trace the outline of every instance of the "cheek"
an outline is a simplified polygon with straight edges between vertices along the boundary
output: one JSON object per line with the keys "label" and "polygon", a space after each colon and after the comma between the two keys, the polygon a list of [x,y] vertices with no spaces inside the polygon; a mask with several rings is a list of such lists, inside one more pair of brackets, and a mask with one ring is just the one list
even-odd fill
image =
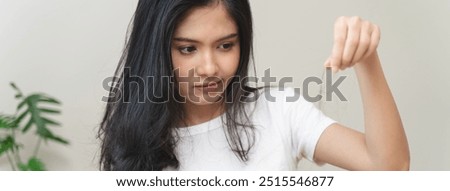
{"label": "cheek", "polygon": [[177,54],[175,50],[172,50],[171,54],[172,64],[173,69],[175,69],[179,67],[180,65],[181,59]]}
{"label": "cheek", "polygon": [[186,83],[180,83],[180,78],[178,77],[184,77],[188,76],[189,70],[192,69],[188,67],[191,65],[189,60],[178,54],[177,50],[173,51],[172,52],[172,66],[174,70],[174,74],[178,83],[178,89],[179,93],[184,97],[188,88],[188,84]]}
{"label": "cheek", "polygon": [[177,80],[179,76],[187,76],[188,72],[190,68],[187,67],[191,65],[189,62],[190,62],[188,59],[184,58],[176,53],[175,54],[173,50],[172,53],[172,66],[174,70],[175,75],[177,78]]}
{"label": "cheek", "polygon": [[231,54],[227,56],[225,64],[223,66],[224,73],[227,75],[235,75],[235,74],[240,63],[240,52],[239,48],[236,48]]}

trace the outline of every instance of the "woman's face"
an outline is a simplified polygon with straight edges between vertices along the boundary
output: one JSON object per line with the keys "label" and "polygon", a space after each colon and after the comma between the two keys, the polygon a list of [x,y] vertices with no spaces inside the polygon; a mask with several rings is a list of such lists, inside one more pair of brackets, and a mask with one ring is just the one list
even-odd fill
{"label": "woman's face", "polygon": [[220,100],[231,78],[235,75],[240,59],[240,50],[237,26],[234,21],[228,14],[224,6],[220,3],[211,6],[196,8],[190,11],[176,28],[174,35],[171,52],[172,56],[173,66],[179,87],[180,95],[186,98],[187,102],[197,105],[205,105],[214,103]]}

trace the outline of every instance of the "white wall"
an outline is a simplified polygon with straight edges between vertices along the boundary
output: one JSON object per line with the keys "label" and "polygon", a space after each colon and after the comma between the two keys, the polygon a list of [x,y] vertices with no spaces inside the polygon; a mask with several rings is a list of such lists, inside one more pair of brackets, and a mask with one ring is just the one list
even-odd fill
{"label": "white wall", "polygon": [[[14,92],[9,86],[9,82],[14,81],[24,91],[28,93],[38,91],[45,92],[58,98],[63,102],[62,115],[54,117],[64,125],[60,128],[54,128],[55,132],[69,139],[71,144],[67,147],[58,144],[50,143],[42,147],[40,155],[46,162],[49,170],[97,170],[97,161],[95,157],[99,151],[95,136],[103,112],[104,104],[100,99],[107,94],[102,87],[102,79],[112,75],[117,64],[125,38],[126,29],[135,8],[137,1],[110,0],[68,0],[64,1],[56,0],[0,0],[0,108],[0,112],[13,113],[17,102],[14,98]],[[1,169],[10,169],[3,156],[0,161]],[[27,140],[34,144],[35,140]]]}
{"label": "white wall", "polygon": [[[331,51],[333,22],[340,15],[358,15],[379,25],[382,30],[382,41],[379,51],[385,73],[397,102],[410,144],[412,170],[450,170],[450,103],[445,99],[450,97],[450,79],[445,75],[450,69],[450,21],[450,1],[439,0],[433,1],[382,0],[378,1],[360,0],[329,1],[319,0],[300,1],[296,0],[252,0],[252,6],[254,14],[256,39],[255,48],[257,68],[260,77],[265,69],[271,68],[272,74],[279,77],[292,76],[295,82],[292,86],[300,86],[304,78],[311,76],[322,77],[322,64]],[[13,113],[17,102],[13,98],[14,92],[8,85],[12,80],[26,93],[41,91],[59,98],[63,103],[63,115],[55,117],[64,125],[60,128],[54,128],[55,132],[70,140],[71,145],[67,147],[52,143],[43,146],[40,155],[47,164],[49,170],[97,170],[98,143],[95,136],[105,105],[100,98],[108,93],[102,89],[102,80],[112,75],[118,61],[124,41],[126,29],[135,8],[137,0],[98,0],[94,1],[82,0],[0,0],[0,113]],[[324,105],[326,113],[348,126],[363,130],[362,106],[354,73],[350,70],[340,74],[348,77],[340,88],[349,102],[328,102]],[[307,170],[337,170],[330,166],[318,167],[308,162],[301,162],[301,168]],[[2,157],[0,161],[0,169],[9,169],[6,158]],[[28,137],[24,137],[26,145],[35,143]]]}

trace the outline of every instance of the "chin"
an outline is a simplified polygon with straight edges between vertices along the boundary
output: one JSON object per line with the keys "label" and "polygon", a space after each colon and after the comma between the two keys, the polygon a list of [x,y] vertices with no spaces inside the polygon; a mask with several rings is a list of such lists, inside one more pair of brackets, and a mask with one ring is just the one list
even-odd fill
{"label": "chin", "polygon": [[210,95],[206,95],[200,94],[202,95],[196,95],[191,99],[188,98],[185,100],[193,105],[203,106],[217,104],[223,98],[221,95],[221,93],[215,93]]}

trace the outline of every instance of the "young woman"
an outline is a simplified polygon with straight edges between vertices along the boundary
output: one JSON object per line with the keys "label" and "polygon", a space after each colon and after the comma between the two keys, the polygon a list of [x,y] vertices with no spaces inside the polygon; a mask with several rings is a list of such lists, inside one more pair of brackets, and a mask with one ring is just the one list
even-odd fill
{"label": "young woman", "polygon": [[116,72],[115,86],[111,88],[110,97],[99,133],[102,142],[100,163],[103,170],[295,170],[299,159],[306,158],[319,164],[328,163],[348,170],[409,170],[409,150],[399,114],[383,73],[376,49],[380,38],[380,31],[376,25],[356,17],[342,17],[336,20],[334,35],[334,47],[331,55],[324,65],[335,72],[353,67],[358,78],[364,105],[365,134],[344,126],[329,118],[301,97],[293,102],[285,101],[295,96],[293,89],[253,88],[249,86],[248,69],[252,54],[252,18],[248,0],[139,0],[131,32],[122,58]]}

